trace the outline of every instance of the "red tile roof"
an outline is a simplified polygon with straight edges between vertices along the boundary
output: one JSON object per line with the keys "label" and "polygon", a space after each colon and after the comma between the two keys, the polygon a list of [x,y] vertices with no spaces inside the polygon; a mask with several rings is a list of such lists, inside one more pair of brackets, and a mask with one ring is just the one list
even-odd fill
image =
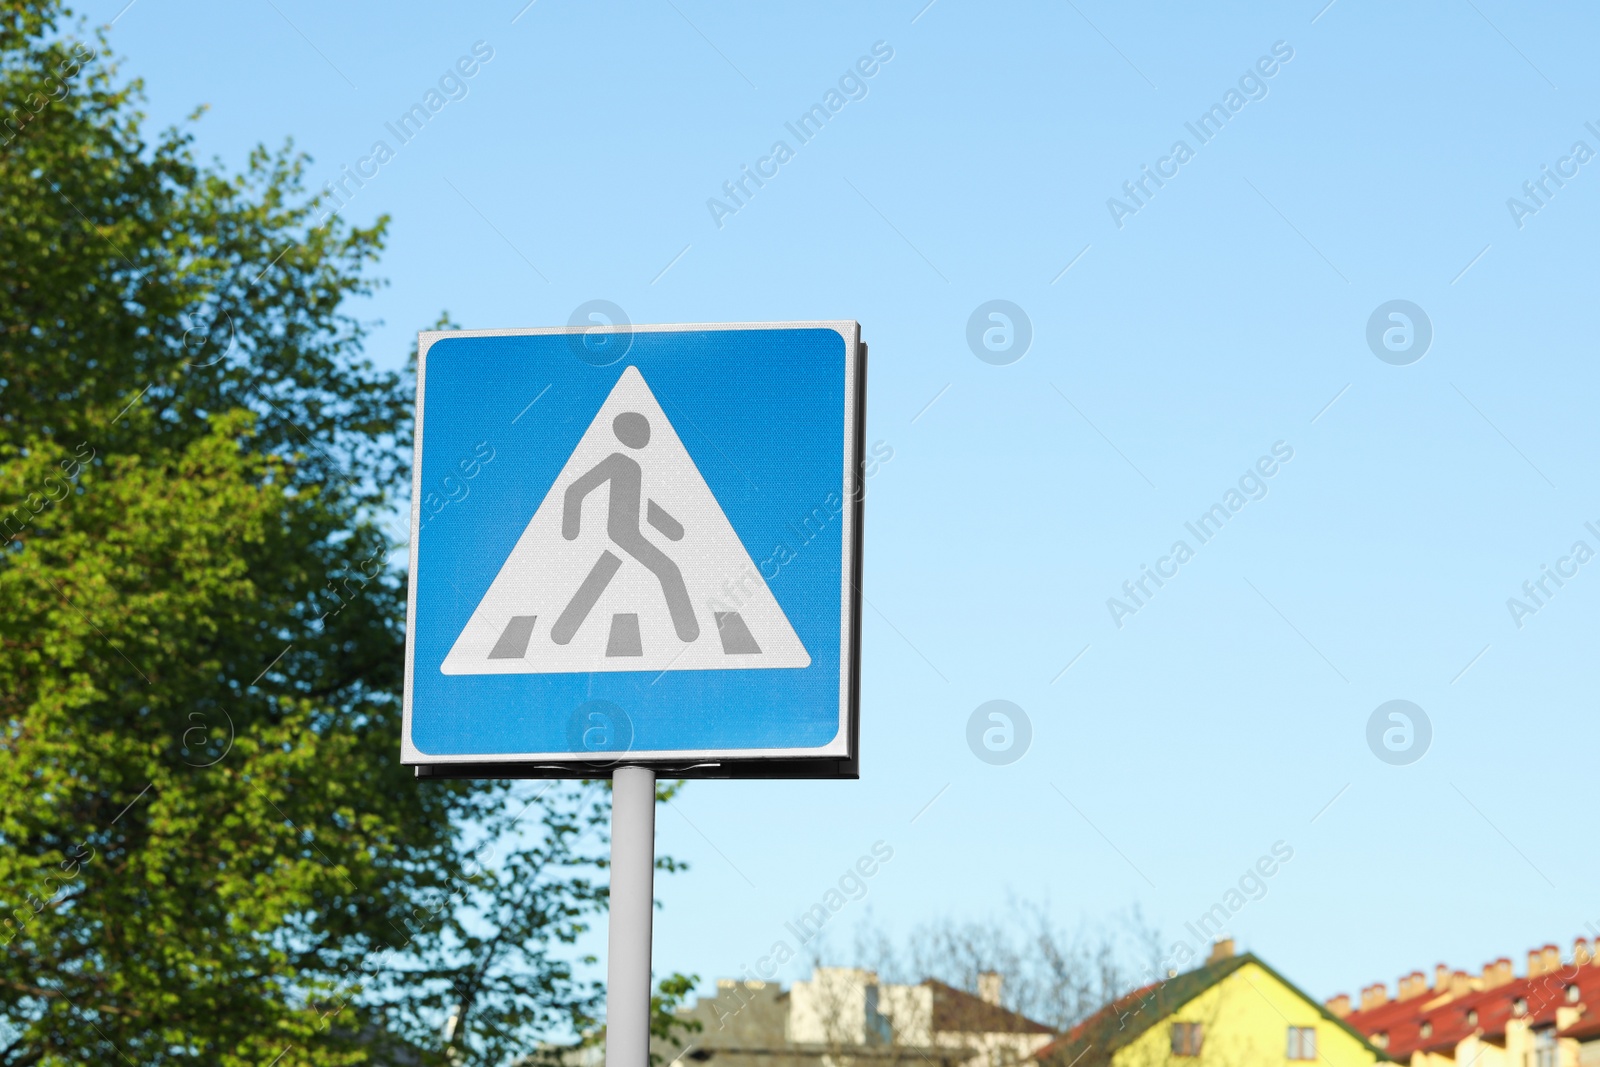
{"label": "red tile roof", "polygon": [[[1560,1034],[1573,1037],[1600,1035],[1600,966],[1593,962],[1580,967],[1567,963],[1555,970],[1533,978],[1517,978],[1493,988],[1466,992],[1454,997],[1430,990],[1420,995],[1348,1014],[1344,1020],[1370,1040],[1387,1034],[1386,1053],[1402,1061],[1415,1051],[1451,1052],[1459,1041],[1475,1033],[1492,1038],[1503,1036],[1509,1020],[1526,1018],[1534,1027],[1556,1025],[1558,1008],[1586,1006],[1585,1016]],[[1568,1000],[1567,986],[1577,985],[1577,1000]],[[1424,1024],[1431,1024],[1431,1031],[1424,1037]]]}

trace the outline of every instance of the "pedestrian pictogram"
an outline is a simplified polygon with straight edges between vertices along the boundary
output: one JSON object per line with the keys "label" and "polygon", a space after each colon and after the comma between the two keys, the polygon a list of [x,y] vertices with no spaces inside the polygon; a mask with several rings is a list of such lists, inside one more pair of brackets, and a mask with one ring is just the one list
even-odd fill
{"label": "pedestrian pictogram", "polygon": [[638,368],[628,366],[597,413],[439,668],[445,675],[806,668],[812,660]]}

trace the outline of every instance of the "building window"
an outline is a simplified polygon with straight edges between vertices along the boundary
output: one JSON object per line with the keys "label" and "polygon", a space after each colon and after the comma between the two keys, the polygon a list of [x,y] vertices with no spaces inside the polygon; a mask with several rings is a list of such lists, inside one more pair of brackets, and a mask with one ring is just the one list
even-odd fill
{"label": "building window", "polygon": [[1387,1032],[1376,1032],[1371,1035],[1370,1040],[1373,1045],[1380,1049],[1386,1049],[1389,1042],[1389,1036]]}
{"label": "building window", "polygon": [[1421,1023],[1419,1030],[1420,1036],[1424,1039],[1431,1038],[1433,1033],[1433,1025],[1431,1021],[1425,1021]]}
{"label": "building window", "polygon": [[1566,986],[1565,991],[1566,1001],[1569,1003],[1576,1003],[1580,1000],[1581,994],[1580,986],[1573,984]]}
{"label": "building window", "polygon": [[1527,1013],[1527,1002],[1525,998],[1521,997],[1517,997],[1512,1000],[1511,1006],[1513,1015],[1521,1016]]}
{"label": "building window", "polygon": [[1529,1067],[1558,1067],[1558,1050],[1555,1027],[1544,1027],[1533,1032],[1534,1044],[1532,1051],[1527,1054],[1526,1061]]}
{"label": "building window", "polygon": [[1467,1023],[1471,1026],[1477,1026],[1479,1018],[1478,1013],[1476,1009],[1469,1009],[1466,1016]]}
{"label": "building window", "polygon": [[1317,1059],[1316,1031],[1314,1027],[1291,1027],[1287,1031],[1287,1056],[1289,1060],[1311,1061]]}
{"label": "building window", "polygon": [[1173,1055],[1191,1057],[1200,1055],[1203,1042],[1203,1023],[1172,1023],[1171,1032],[1171,1050]]}

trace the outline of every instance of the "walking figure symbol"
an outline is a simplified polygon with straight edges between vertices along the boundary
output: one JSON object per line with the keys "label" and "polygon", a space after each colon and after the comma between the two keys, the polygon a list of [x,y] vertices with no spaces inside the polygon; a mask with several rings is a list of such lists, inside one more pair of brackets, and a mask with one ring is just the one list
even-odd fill
{"label": "walking figure symbol", "polygon": [[812,659],[711,488],[637,368],[627,366],[571,451],[439,669],[446,674],[571,674],[807,668]]}
{"label": "walking figure symbol", "polygon": [[[682,573],[673,559],[645,537],[641,527],[642,469],[638,461],[623,451],[615,451],[569,485],[564,494],[561,527],[562,537],[571,542],[580,535],[583,502],[593,491],[610,482],[606,532],[614,546],[648,569],[660,583],[677,637],[686,644],[697,640],[700,630]],[[570,643],[620,568],[623,560],[609,550],[604,550],[558,618],[550,633],[558,646]],[[631,450],[644,449],[651,437],[649,420],[639,412],[627,411],[616,416],[611,427],[618,441]],[[685,532],[681,524],[653,500],[647,500],[644,516],[649,525],[673,542],[681,540]]]}

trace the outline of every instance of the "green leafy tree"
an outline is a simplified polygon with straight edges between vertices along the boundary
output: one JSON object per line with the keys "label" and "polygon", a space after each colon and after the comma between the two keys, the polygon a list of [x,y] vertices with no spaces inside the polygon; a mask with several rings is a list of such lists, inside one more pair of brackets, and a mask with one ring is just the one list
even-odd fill
{"label": "green leafy tree", "polygon": [[[563,954],[606,898],[591,878],[610,794],[563,785],[537,800],[530,828],[508,823],[528,788],[415,780],[397,763],[405,590],[384,525],[408,476],[408,382],[361,359],[363,325],[342,310],[368,292],[386,227],[319,221],[293,149],[255,152],[239,175],[197,165],[184,130],[145,135],[136,83],[118,83],[102,40],[75,38],[59,2],[0,0],[0,374],[0,992],[0,1067],[78,1063],[349,1064],[404,1040],[407,1055],[500,1062],[515,1049],[593,1026],[597,994]],[[466,1042],[439,1036],[446,1005],[465,1005],[471,1033],[501,1033]],[[472,862],[463,840],[505,840],[493,864]]]}

